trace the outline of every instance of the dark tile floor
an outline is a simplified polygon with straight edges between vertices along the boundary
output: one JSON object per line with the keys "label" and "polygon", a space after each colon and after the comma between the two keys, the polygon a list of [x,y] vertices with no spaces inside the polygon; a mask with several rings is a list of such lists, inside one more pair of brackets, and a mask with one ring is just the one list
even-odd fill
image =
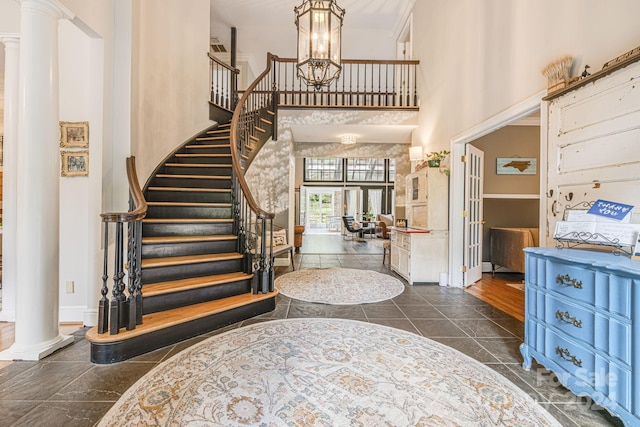
{"label": "dark tile floor", "polygon": [[[459,289],[443,288],[436,285],[407,286],[403,294],[391,300],[379,303],[347,306],[333,306],[307,303],[279,296],[276,310],[265,315],[225,328],[227,330],[251,323],[283,318],[328,317],[344,318],[376,323],[406,330],[439,341],[472,357],[502,374],[539,402],[565,426],[599,426],[622,425],[619,420],[600,410],[587,399],[576,397],[557,383],[549,372],[537,365],[528,373],[520,367],[522,359],[518,350],[523,334],[522,323]],[[112,365],[94,365],[89,362],[89,346],[80,329],[75,335],[75,343],[39,362],[16,362],[0,370],[0,426],[92,426],[135,381],[155,366],[188,346],[220,331],[164,348],[132,360]],[[381,262],[381,254],[327,255],[302,254],[295,256],[296,268],[307,268],[336,266],[372,270],[392,274]]]}

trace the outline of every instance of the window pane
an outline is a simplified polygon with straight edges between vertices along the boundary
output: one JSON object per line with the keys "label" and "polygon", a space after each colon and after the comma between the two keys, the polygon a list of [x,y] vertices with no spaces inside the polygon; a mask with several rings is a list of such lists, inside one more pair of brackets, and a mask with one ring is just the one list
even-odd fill
{"label": "window pane", "polygon": [[385,163],[384,159],[374,159],[347,159],[347,181],[352,182],[385,182]]}
{"label": "window pane", "polygon": [[395,163],[395,159],[389,159],[389,182],[395,182],[395,170],[396,172]]}
{"label": "window pane", "polygon": [[304,181],[311,181],[338,182],[343,181],[343,161],[339,158],[305,158],[304,163]]}

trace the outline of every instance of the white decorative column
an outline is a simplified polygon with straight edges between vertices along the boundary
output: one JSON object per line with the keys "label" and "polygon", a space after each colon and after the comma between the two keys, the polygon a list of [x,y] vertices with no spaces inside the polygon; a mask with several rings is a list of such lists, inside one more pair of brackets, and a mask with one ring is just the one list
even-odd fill
{"label": "white decorative column", "polygon": [[20,58],[19,54],[20,42],[20,34],[0,34],[0,42],[5,46],[4,85],[4,114],[3,165],[3,195],[2,206],[3,210],[2,227],[2,309],[0,313],[0,321],[15,322],[16,293],[16,247],[17,215],[16,211],[17,193],[17,155],[18,133],[19,85],[19,70]]}
{"label": "white decorative column", "polygon": [[17,268],[15,342],[10,348],[0,354],[0,359],[38,360],[60,348],[73,342],[73,337],[59,334],[59,180],[60,166],[58,110],[59,106],[58,79],[58,20],[62,18],[70,19],[74,16],[54,0],[21,0],[20,84],[19,141],[17,157],[18,182],[17,187]]}

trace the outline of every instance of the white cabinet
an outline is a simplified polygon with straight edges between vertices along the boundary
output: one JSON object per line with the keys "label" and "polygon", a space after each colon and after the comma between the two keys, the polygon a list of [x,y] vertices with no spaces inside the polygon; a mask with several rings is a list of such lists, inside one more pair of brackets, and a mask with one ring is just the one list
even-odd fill
{"label": "white cabinet", "polygon": [[391,235],[391,268],[407,280],[411,285],[415,282],[439,282],[441,272],[448,272],[448,176],[436,168],[425,168],[408,175],[406,179],[406,209],[409,228],[394,228]]}
{"label": "white cabinet", "polygon": [[448,232],[443,230],[432,231],[413,229],[394,229],[391,236],[391,268],[405,278],[411,286],[416,282],[424,283],[439,282],[440,273],[447,271],[448,265],[447,261],[448,237]]}
{"label": "white cabinet", "polygon": [[448,176],[446,175],[437,168],[429,168],[427,167],[410,174],[406,177],[406,207],[408,226],[415,228],[434,230],[448,230]]}

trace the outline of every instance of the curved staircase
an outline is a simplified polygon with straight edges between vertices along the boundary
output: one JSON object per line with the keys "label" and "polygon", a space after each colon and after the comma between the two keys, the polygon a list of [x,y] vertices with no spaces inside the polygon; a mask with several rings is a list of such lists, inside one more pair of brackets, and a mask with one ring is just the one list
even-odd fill
{"label": "curved staircase", "polygon": [[144,192],[148,208],[146,216],[142,222],[141,270],[142,290],[142,323],[131,330],[121,329],[117,334],[101,333],[94,327],[86,335],[91,344],[91,361],[95,363],[111,363],[121,361],[188,338],[273,310],[277,292],[252,294],[252,275],[248,273],[246,254],[240,249],[239,236],[235,219],[232,192],[232,164],[229,123],[208,130],[185,144],[172,155],[155,171]]}

